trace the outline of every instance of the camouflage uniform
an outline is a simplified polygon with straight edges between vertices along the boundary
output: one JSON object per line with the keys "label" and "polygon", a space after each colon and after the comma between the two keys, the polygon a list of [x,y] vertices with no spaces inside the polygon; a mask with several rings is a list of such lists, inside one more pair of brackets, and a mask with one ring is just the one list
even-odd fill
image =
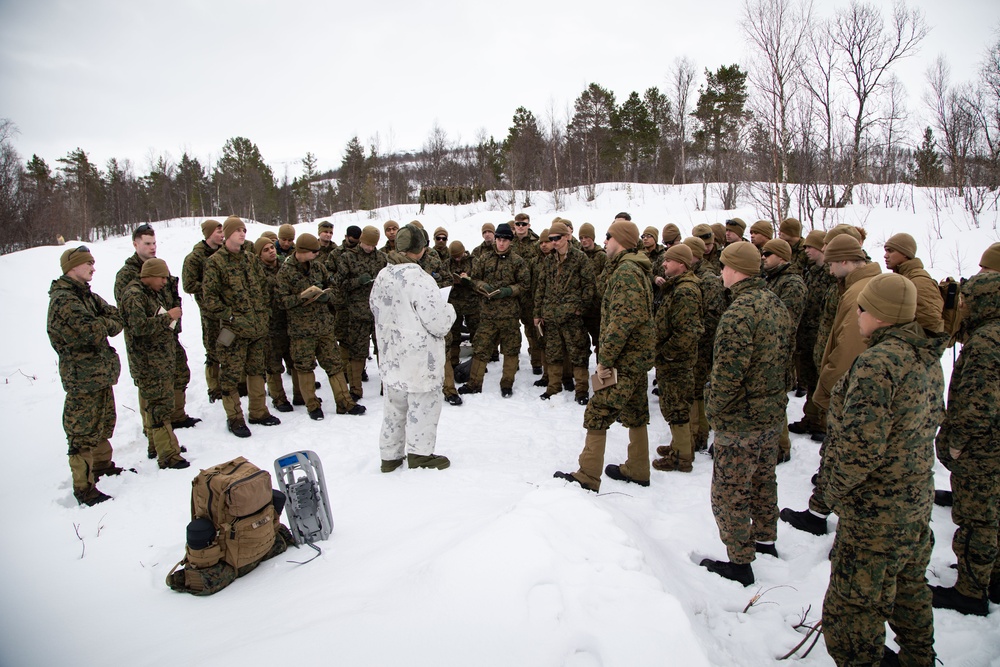
{"label": "camouflage uniform", "polygon": [[667,278],[661,290],[663,300],[654,317],[657,334],[657,348],[655,360],[657,384],[659,388],[659,404],[662,416],[668,424],[688,424],[692,404],[696,396],[695,367],[698,357],[698,345],[705,328],[702,323],[702,294],[699,280],[690,270],[680,275]]}
{"label": "camouflage uniform", "polygon": [[355,399],[363,398],[362,376],[366,360],[369,354],[371,342],[375,334],[374,320],[369,303],[372,282],[381,269],[387,265],[387,256],[375,248],[368,254],[359,245],[341,253],[337,260],[338,273],[336,279],[344,296],[344,309],[347,314],[346,348],[350,364],[349,370],[350,392]]}
{"label": "camouflage uniform", "polygon": [[[500,352],[505,357],[500,389],[511,389],[518,366],[521,339],[518,319],[524,294],[529,292],[530,280],[529,267],[521,257],[510,249],[502,255],[495,251],[491,254],[485,254],[473,261],[472,272],[470,276],[472,286],[481,295],[480,321],[473,344],[473,361],[468,386],[473,393],[482,389],[482,381],[488,361],[499,342]],[[482,293],[498,290],[508,286],[513,293],[508,297],[487,297]]]}
{"label": "camouflage uniform", "polygon": [[287,369],[292,377],[293,399],[295,405],[302,405],[306,403],[301,390],[300,377],[295,371],[288,328],[288,319],[285,309],[278,303],[276,294],[277,278],[283,262],[276,260],[273,265],[269,265],[260,260],[260,264],[266,280],[266,288],[271,309],[268,331],[268,340],[265,346],[265,365],[267,373],[266,380],[269,394],[275,407],[290,405],[283,384],[283,374]]}
{"label": "camouflage uniform", "polygon": [[[179,422],[189,418],[186,412],[186,389],[190,381],[190,372],[186,352],[178,339],[182,328],[182,322],[179,318],[173,332],[175,361],[173,366],[174,376],[172,381],[174,405],[169,421]],[[122,296],[125,289],[131,281],[139,278],[143,262],[136,254],[132,254],[117,274],[114,290],[116,300],[120,309]],[[165,310],[169,310],[175,307],[181,307],[180,280],[175,276],[170,276],[166,285],[161,291],[159,298]],[[130,345],[131,332],[125,328],[125,340],[127,351]]]}
{"label": "camouflage uniform", "polygon": [[334,288],[333,278],[319,258],[303,263],[294,252],[280,267],[275,283],[275,299],[280,307],[287,313],[291,355],[302,395],[308,411],[312,412],[320,408],[321,401],[316,397],[315,384],[315,369],[318,362],[328,376],[337,406],[338,413],[343,414],[357,405],[351,396],[343,375],[343,362],[333,329],[334,317],[327,306],[328,297],[309,301],[299,295],[313,285],[323,290]]}
{"label": "camouflage uniform", "polygon": [[590,344],[596,356],[598,350],[600,327],[601,305],[601,294],[597,288],[597,277],[604,272],[607,261],[607,256],[605,250],[595,244],[588,250],[582,249],[591,262],[595,279],[594,298],[584,311],[583,318],[584,325],[590,338]]}
{"label": "camouflage uniform", "polygon": [[476,259],[481,255],[485,253],[490,253],[494,252],[494,247],[492,244],[488,244],[485,240],[470,252],[472,259]]}
{"label": "camouflage uniform", "polygon": [[[1000,552],[998,548],[998,529],[1000,525],[1000,412],[997,408],[1000,403],[1000,272],[979,273],[964,284],[961,290],[969,311],[962,326],[968,334],[951,376],[947,412],[936,442],[938,457],[950,472],[953,495],[952,519],[958,527],[951,543],[958,562],[958,577],[955,587],[960,594],[979,599],[983,598],[989,589],[996,591],[1000,584]],[[950,449],[959,450],[959,458],[951,458]]]}
{"label": "camouflage uniform", "polygon": [[800,238],[795,244],[789,244],[792,252],[792,256],[790,263],[795,270],[801,275],[804,275],[810,263],[808,256],[805,251],[804,239]]}
{"label": "camouflage uniform", "polygon": [[79,499],[92,489],[102,473],[114,469],[113,452],[109,439],[113,434],[116,422],[116,415],[113,388],[120,374],[120,359],[107,340],[122,331],[123,322],[118,310],[91,291],[89,284],[79,282],[64,275],[52,282],[49,292],[50,300],[47,317],[47,335],[59,359],[59,373],[66,395],[63,414],[63,427],[67,436],[69,463],[72,474],[74,495]]}
{"label": "camouflage uniform", "polygon": [[703,332],[698,343],[698,355],[694,370],[695,398],[690,419],[694,449],[697,451],[707,449],[710,428],[705,411],[705,392],[713,362],[715,336],[719,320],[728,306],[729,300],[722,280],[704,260],[696,263],[693,269],[700,282],[699,286],[702,294],[702,318]]}
{"label": "camouflage uniform", "polygon": [[[806,287],[806,297],[796,336],[796,353],[799,382],[806,390],[803,421],[803,432],[825,432],[826,411],[815,404],[813,397],[818,379],[817,363],[814,359],[814,351],[818,344],[820,322],[823,318],[824,302],[828,290],[836,291],[837,280],[823,264],[810,263],[803,275]],[[831,325],[833,316],[828,319]]]}
{"label": "camouflage uniform", "polygon": [[[542,356],[543,349],[538,340],[538,335],[533,323],[534,299],[534,294],[527,284],[520,300],[520,308],[519,317],[526,337],[529,357],[532,368],[540,367],[543,363]],[[524,261],[530,276],[534,266],[541,254],[539,243],[539,236],[530,229],[522,240],[515,235],[511,242],[510,249],[511,254],[521,257]],[[485,256],[489,256],[488,252]]]}
{"label": "camouflage uniform", "polygon": [[203,346],[205,351],[205,374],[209,398],[213,401],[221,398],[221,391],[219,383],[219,362],[216,352],[216,343],[220,329],[218,320],[206,315],[202,307],[202,284],[205,261],[219,249],[213,249],[204,241],[199,241],[185,258],[183,264],[181,281],[184,292],[193,295],[199,307],[201,322]]}
{"label": "camouflage uniform", "polygon": [[161,469],[181,460],[179,445],[172,429],[171,418],[174,408],[173,380],[175,375],[175,337],[170,325],[175,322],[165,311],[163,304],[165,287],[158,293],[136,278],[129,283],[122,292],[120,306],[128,338],[127,349],[131,376],[139,391],[143,424]]}
{"label": "camouflage uniform", "polygon": [[473,261],[469,253],[465,253],[460,259],[450,259],[446,269],[453,277],[453,286],[449,295],[448,302],[452,304],[456,312],[456,319],[451,331],[450,350],[450,362],[453,367],[459,363],[461,332],[463,322],[468,333],[469,341],[474,340],[480,317],[480,306],[479,297],[471,287],[463,283],[457,276],[463,273],[471,274]]}
{"label": "camouflage uniform", "polygon": [[[335,336],[340,346],[341,354],[345,365],[349,365],[350,361],[346,346],[349,319],[345,296],[342,290],[335,290],[328,305],[334,314],[334,328]],[[325,264],[331,276],[339,276],[340,257],[346,252],[357,247],[357,241],[350,245],[346,236],[341,246],[330,252],[325,259]]]}
{"label": "camouflage uniform", "polygon": [[778,440],[787,401],[785,375],[790,327],[788,315],[777,296],[766,288],[763,279],[755,277],[741,280],[731,287],[732,303],[721,317],[716,333],[713,364],[706,408],[708,420],[715,432],[711,502],[721,538],[726,546],[730,563],[747,564],[755,560],[755,542],[773,542],[776,538],[776,526],[778,517],[775,469],[779,449]]}
{"label": "camouflage uniform", "polygon": [[649,257],[652,266],[651,279],[653,279],[652,285],[654,293],[654,310],[656,309],[661,298],[659,294],[659,288],[655,282],[655,277],[665,278],[665,274],[663,268],[663,256],[667,249],[664,245],[657,243],[650,249],[641,248],[641,251]]}
{"label": "camouflage uniform", "polygon": [[562,392],[562,369],[565,351],[573,368],[577,400],[586,399],[588,395],[588,368],[590,351],[582,316],[584,312],[594,299],[595,279],[591,262],[581,250],[568,246],[566,254],[561,260],[559,254],[554,250],[547,256],[538,260],[537,269],[537,283],[535,287],[533,317],[544,319],[543,330],[545,341],[545,358],[549,383],[545,394],[553,395]]}
{"label": "camouflage uniform", "polygon": [[702,260],[708,270],[709,270],[717,276],[721,274],[721,249],[720,244],[716,243],[713,248],[712,252],[706,254]]}
{"label": "camouflage uniform", "polygon": [[615,257],[608,259],[604,295],[601,308],[601,328],[598,363],[605,368],[617,370],[618,379],[616,384],[596,392],[585,409],[583,424],[587,431],[586,443],[579,457],[579,470],[571,475],[584,487],[596,491],[600,489],[607,431],[617,420],[629,430],[629,442],[626,462],[617,467],[630,480],[649,483],[650,471],[647,428],[649,416],[647,376],[654,363],[656,336],[652,313],[651,267],[647,255],[631,250],[621,250]]}
{"label": "camouflage uniform", "polygon": [[244,424],[237,386],[244,374],[247,378],[249,401],[249,416],[251,420],[261,420],[271,416],[266,406],[264,385],[266,354],[271,306],[263,264],[244,246],[234,253],[224,246],[206,261],[203,282],[202,302],[205,311],[212,317],[220,321],[220,326],[233,332],[236,337],[228,347],[215,344],[221,367],[220,387],[223,393],[223,404],[230,424]]}
{"label": "camouflage uniform", "polygon": [[871,336],[868,349],[862,352],[835,386],[830,403],[824,465],[820,471],[826,502],[840,517],[833,549],[830,581],[823,607],[824,634],[828,651],[838,664],[880,664],[885,640],[884,624],[888,619],[900,648],[900,664],[934,665],[932,597],[925,575],[933,542],[929,524],[933,499],[934,434],[943,414],[943,378],[939,359],[946,343],[945,337],[929,339],[915,322],[878,329]]}
{"label": "camouflage uniform", "polygon": [[[787,339],[788,343],[786,371],[786,391],[795,387],[795,336],[805,305],[807,290],[804,281],[798,271],[791,263],[786,262],[772,269],[765,269],[763,274],[767,287],[776,294],[785,306],[789,315],[790,325]],[[787,461],[790,457],[790,441],[786,415],[779,440],[782,460]]]}

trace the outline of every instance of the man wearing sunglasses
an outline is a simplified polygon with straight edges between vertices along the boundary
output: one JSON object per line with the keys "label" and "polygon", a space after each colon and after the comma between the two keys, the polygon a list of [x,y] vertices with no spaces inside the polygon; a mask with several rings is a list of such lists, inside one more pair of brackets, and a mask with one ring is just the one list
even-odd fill
{"label": "man wearing sunglasses", "polygon": [[113,385],[117,383],[121,368],[120,359],[107,340],[123,330],[124,323],[117,309],[92,292],[90,286],[95,270],[95,259],[85,245],[63,251],[60,261],[62,276],[52,282],[49,292],[50,301],[47,318],[47,332],[51,345],[58,355],[60,376],[66,395],[63,414],[63,427],[67,436],[69,464],[72,476],[73,494],[79,504],[92,506],[110,499],[95,486],[102,476],[120,474],[123,470],[112,461],[113,452],[109,439],[113,435],[116,419]]}
{"label": "man wearing sunglasses", "polygon": [[450,260],[450,252],[448,246],[449,235],[446,229],[442,227],[438,227],[434,231],[433,237],[434,243],[433,251],[436,253],[441,262],[446,263]]}
{"label": "man wearing sunglasses", "polygon": [[[512,253],[522,258],[526,263],[530,274],[540,255],[539,236],[530,229],[530,216],[526,213],[521,212],[515,216],[512,226],[514,237],[510,246]],[[530,290],[526,290],[520,301],[520,322],[523,327],[533,374],[538,375],[542,374],[542,348],[538,340],[538,335],[533,324],[534,310],[533,295]]]}

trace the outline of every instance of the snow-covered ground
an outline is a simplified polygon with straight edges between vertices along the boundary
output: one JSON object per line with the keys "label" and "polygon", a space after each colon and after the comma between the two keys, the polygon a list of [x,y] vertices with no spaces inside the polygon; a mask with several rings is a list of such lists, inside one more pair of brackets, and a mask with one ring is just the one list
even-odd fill
{"label": "snow-covered ground", "polygon": [[[446,471],[406,470],[380,474],[377,437],[381,416],[377,367],[370,361],[363,417],[328,415],[316,423],[299,407],[276,427],[253,427],[253,437],[242,441],[227,433],[222,405],[207,403],[197,306],[186,298],[183,334],[192,372],[187,411],[205,421],[177,434],[195,468],[205,468],[241,455],[268,470],[278,456],[303,448],[317,451],[326,471],[335,525],[321,557],[306,565],[293,564],[313,552],[290,550],[211,598],[174,593],[163,584],[167,572],[183,555],[193,469],[161,471],[148,459],[122,338],[113,340],[124,366],[116,392],[118,423],[113,441],[116,463],[139,470],[99,484],[115,500],[92,508],[78,507],[72,495],[60,417],[64,395],[45,329],[48,285],[59,273],[60,248],[53,245],[0,257],[0,341],[4,350],[0,363],[0,445],[10,470],[0,491],[9,518],[0,556],[0,665],[262,665],[280,662],[352,665],[566,665],[571,667],[661,665],[772,665],[804,637],[793,625],[819,620],[833,535],[817,538],[779,523],[778,560],[764,555],[753,564],[758,584],[746,589],[697,566],[703,557],[726,558],[709,505],[711,460],[699,453],[693,474],[655,472],[649,489],[605,479],[600,496],[552,478],[554,470],[574,470],[584,437],[582,410],[567,392],[543,403],[524,348],[512,399],[499,397],[499,364],[491,364],[484,392],[442,412],[437,450],[454,462]],[[936,277],[975,273],[982,250],[998,239],[996,209],[983,212],[978,229],[955,199],[933,208],[934,193],[906,188],[887,209],[885,191],[865,190],[858,198],[871,203],[826,213],[825,227],[843,221],[866,226],[868,253],[881,263],[883,241],[900,230],[913,234],[929,272]],[[540,230],[557,214],[579,224],[593,222],[601,239],[616,212],[627,209],[640,227],[676,222],[686,235],[694,224],[739,216],[751,223],[758,218],[753,208],[700,211],[701,187],[605,184],[592,202],[570,193],[556,211],[549,193],[533,193],[533,229]],[[459,206],[395,207],[375,212],[332,216],[338,244],[347,226],[420,219],[429,230],[441,225],[470,249],[480,242],[480,225],[513,217],[497,204]],[[936,611],[936,649],[945,665],[1000,665],[1000,610],[983,619]],[[792,434],[793,460],[778,467],[780,507],[804,508],[818,461],[817,444]],[[184,257],[201,237],[197,219],[156,223],[160,257],[179,275]],[[129,237],[89,244],[97,260],[94,290],[110,301],[115,273],[133,250]],[[950,514],[935,507],[932,522],[937,541],[928,575],[931,583],[953,584]],[[624,459],[628,433],[617,424],[608,434],[607,463]],[[650,448],[666,443],[670,433],[651,395]],[[832,665],[821,640],[802,664]],[[803,398],[789,402],[789,421],[800,418]],[[937,487],[948,488],[948,472],[938,466]],[[250,223],[247,238],[256,239],[265,226]],[[947,377],[954,361],[949,350],[942,361]],[[316,232],[312,223],[297,225],[297,232]],[[332,406],[329,384],[318,393]]]}

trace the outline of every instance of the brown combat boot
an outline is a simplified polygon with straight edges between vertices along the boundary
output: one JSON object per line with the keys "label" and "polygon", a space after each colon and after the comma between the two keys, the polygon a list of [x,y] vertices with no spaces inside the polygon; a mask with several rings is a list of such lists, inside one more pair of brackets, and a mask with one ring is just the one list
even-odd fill
{"label": "brown combat boot", "polygon": [[589,401],[589,372],[587,368],[583,367],[574,367],[573,372],[575,383],[575,401],[580,405],[586,405]]}
{"label": "brown combat boot", "polygon": [[693,466],[693,457],[692,440],[689,425],[685,424],[670,424],[672,441],[670,446],[661,446],[657,448],[657,452],[661,457],[652,462],[653,468],[662,471],[692,472]]}

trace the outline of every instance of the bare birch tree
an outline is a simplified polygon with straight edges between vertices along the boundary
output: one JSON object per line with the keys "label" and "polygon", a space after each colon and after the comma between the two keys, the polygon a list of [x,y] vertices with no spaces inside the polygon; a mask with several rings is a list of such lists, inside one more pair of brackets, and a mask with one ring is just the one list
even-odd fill
{"label": "bare birch tree", "polygon": [[679,173],[679,184],[686,184],[686,147],[691,131],[690,114],[693,109],[693,102],[694,82],[697,75],[697,69],[693,61],[686,57],[682,57],[675,60],[670,73],[670,91],[673,95],[673,106],[676,122],[677,153],[679,157],[677,164]]}

